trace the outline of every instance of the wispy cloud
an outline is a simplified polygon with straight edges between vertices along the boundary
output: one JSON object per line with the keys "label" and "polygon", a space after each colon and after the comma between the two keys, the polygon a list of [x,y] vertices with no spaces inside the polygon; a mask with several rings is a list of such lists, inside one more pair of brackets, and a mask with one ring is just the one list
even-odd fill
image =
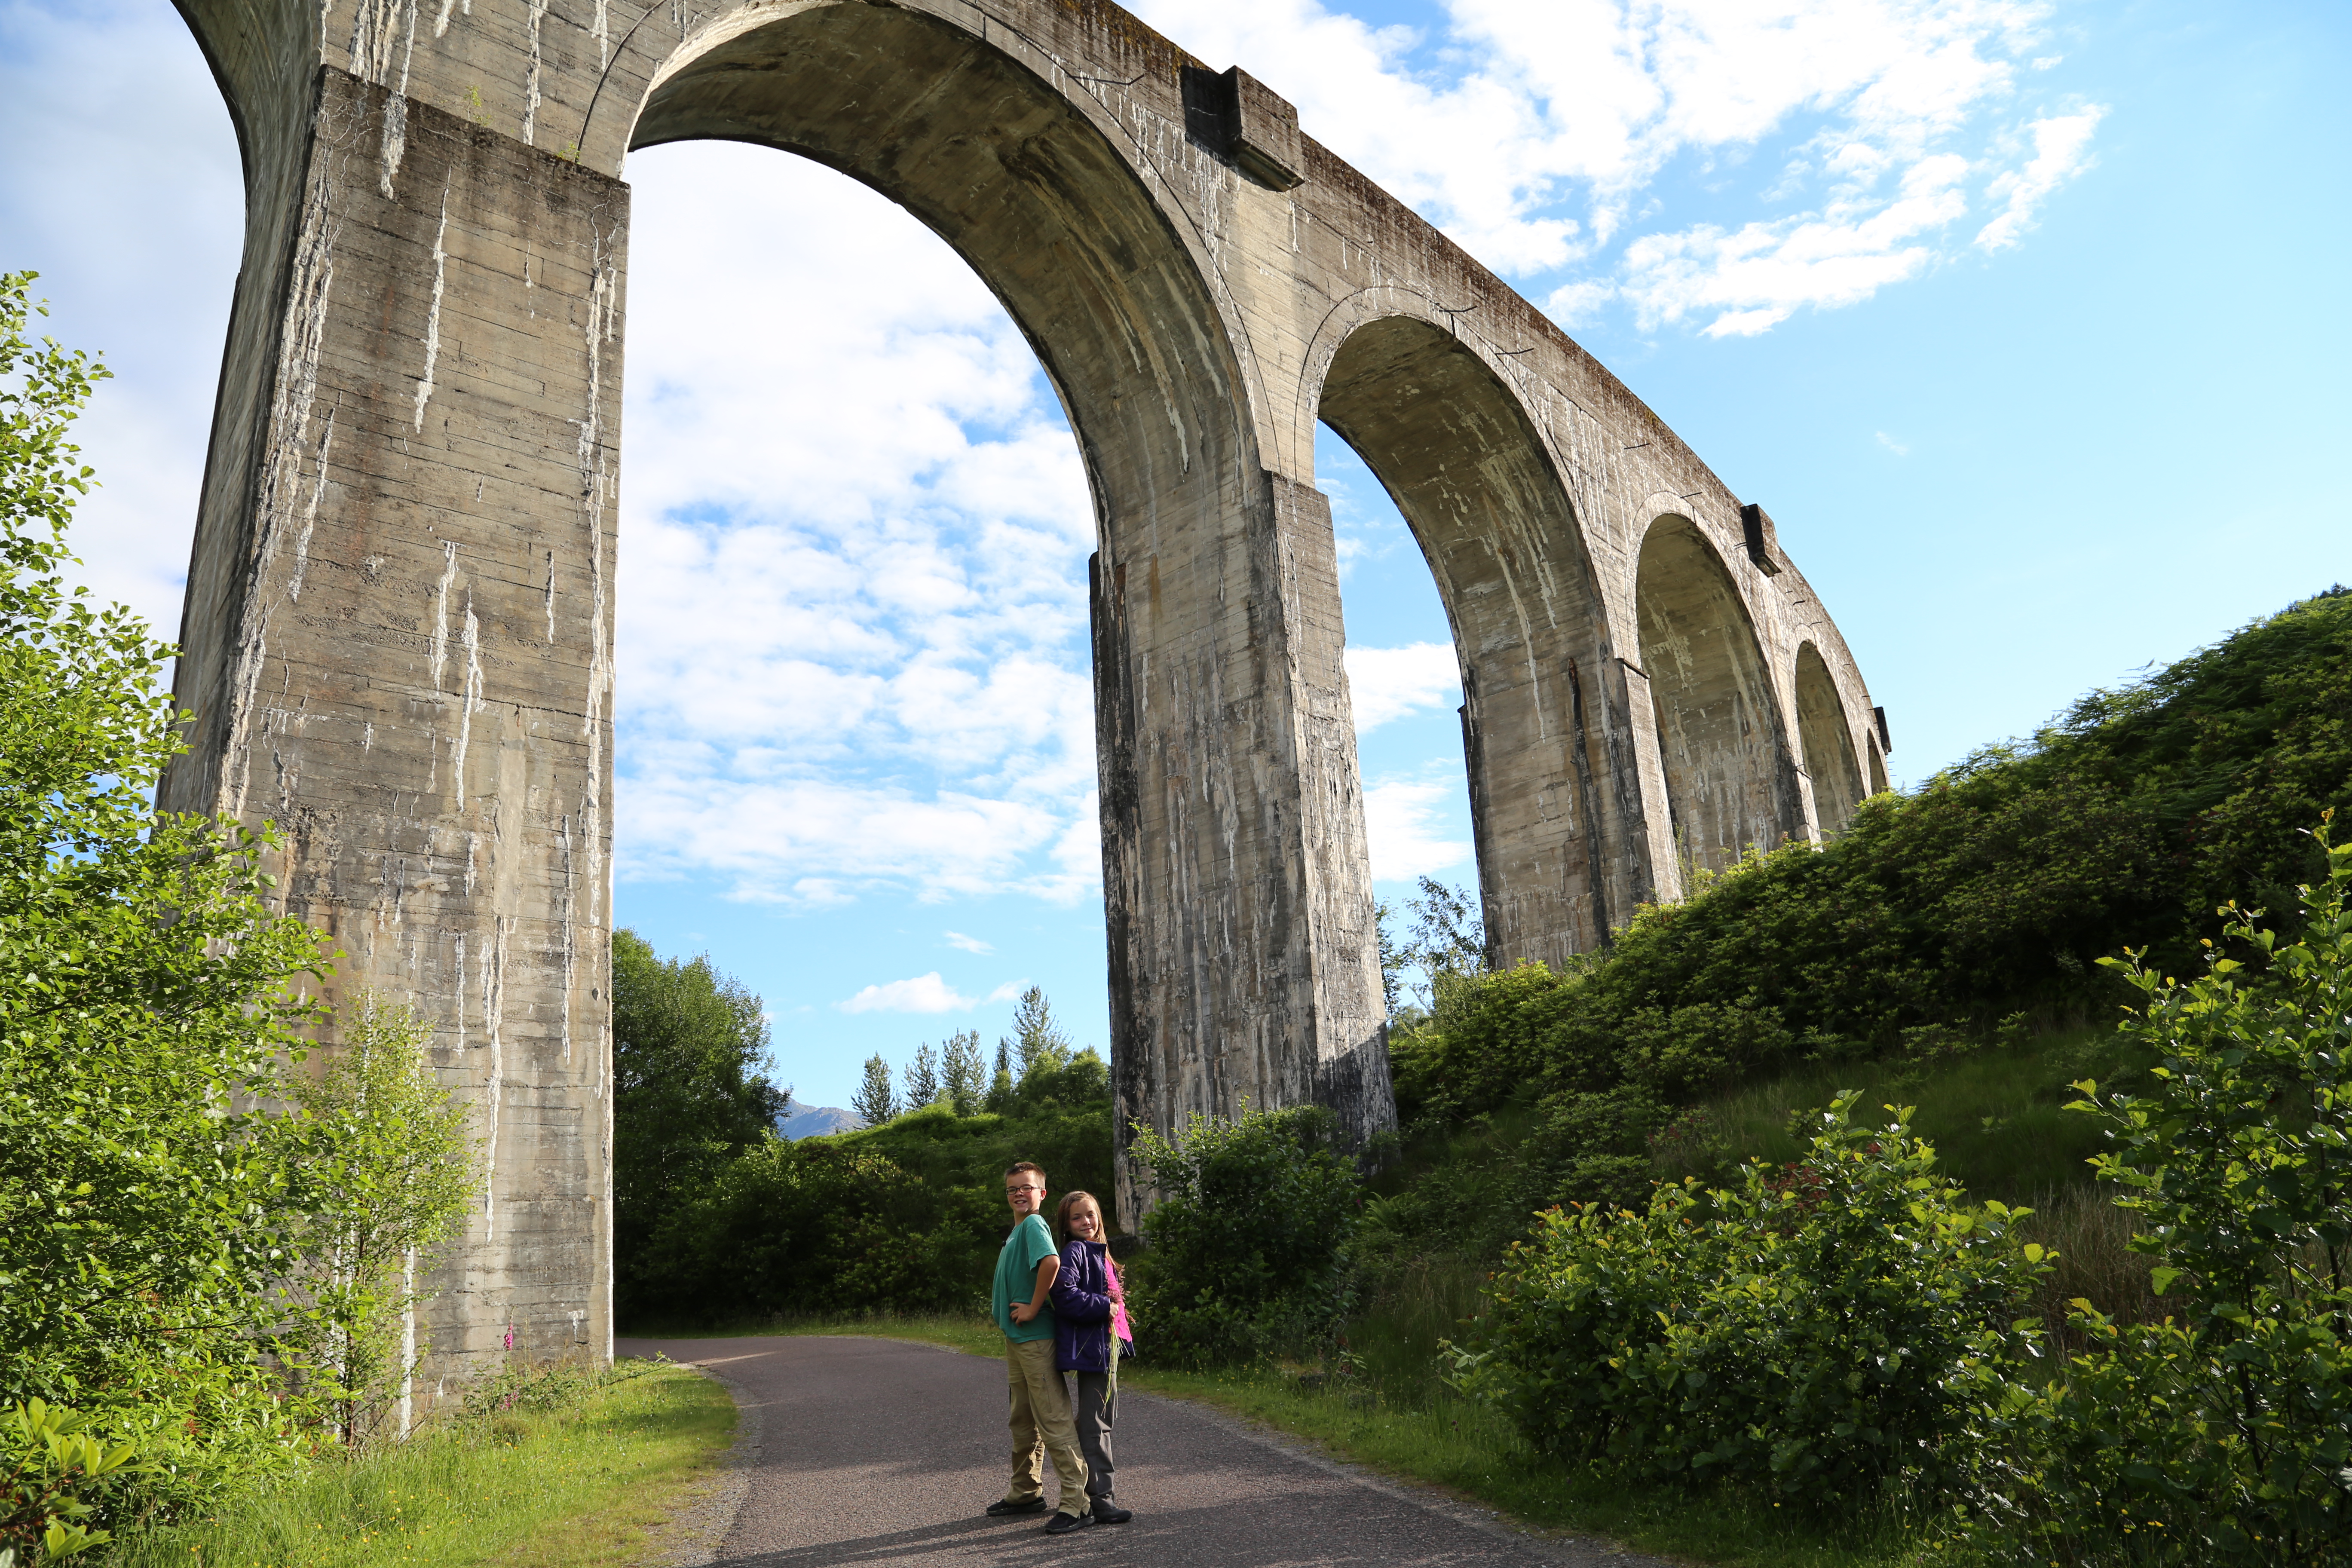
{"label": "wispy cloud", "polygon": [[2003,204],[2000,214],[1979,232],[1974,244],[1989,251],[2013,247],[2032,226],[2034,214],[2054,191],[2090,166],[2089,143],[2097,125],[2106,111],[2104,106],[2092,106],[2071,114],[2037,120],[2029,128],[2034,150],[2032,159],[2022,167],[2004,171],[1987,188],[1988,196]]}
{"label": "wispy cloud", "polygon": [[1369,785],[1363,794],[1373,878],[1377,881],[1410,881],[1421,876],[1461,866],[1472,858],[1473,847],[1466,838],[1455,837],[1446,816],[1461,809],[1465,794],[1458,767],[1448,777],[1390,780]]}
{"label": "wispy cloud", "polygon": [[1422,642],[1397,647],[1349,647],[1345,655],[1355,726],[1360,734],[1430,707],[1456,704],[1459,700],[1459,672],[1454,649],[1447,643]]}
{"label": "wispy cloud", "polygon": [[977,1005],[976,1000],[958,994],[937,971],[917,977],[867,985],[848,998],[835,1004],[844,1013],[888,1012],[930,1014],[969,1009]]}
{"label": "wispy cloud", "polygon": [[993,945],[981,939],[950,930],[944,932],[945,939],[950,946],[977,954],[989,954],[995,951]]}
{"label": "wispy cloud", "polygon": [[1875,432],[1875,441],[1883,447],[1898,457],[1907,457],[1911,449],[1909,445],[1891,436],[1885,431]]}
{"label": "wispy cloud", "polygon": [[[2038,0],[1588,0],[1538,5],[1520,0],[1450,0],[1444,28],[1378,27],[1309,0],[1234,6],[1222,0],[1138,0],[1141,14],[1200,55],[1239,62],[1299,103],[1303,127],[1438,222],[1481,259],[1523,279],[1573,273],[1543,291],[1563,324],[1582,325],[1617,301],[1631,306],[1643,330],[1686,322],[1715,337],[1755,335],[1803,309],[1846,306],[1927,268],[1973,203],[1971,186],[2003,209],[1976,241],[1990,249],[2012,242],[2038,204],[2080,167],[2097,109],[2033,121],[2031,156],[2000,124],[2029,79],[2057,63],[2033,52],[2052,9]],[[1695,175],[1732,191],[1704,205],[1758,209],[1748,221],[1675,218],[1695,204],[1675,182]]]}

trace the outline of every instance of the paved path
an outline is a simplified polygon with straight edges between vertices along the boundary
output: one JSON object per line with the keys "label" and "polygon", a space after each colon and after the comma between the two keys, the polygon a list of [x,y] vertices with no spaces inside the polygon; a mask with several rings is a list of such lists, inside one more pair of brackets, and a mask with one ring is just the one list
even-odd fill
{"label": "paved path", "polygon": [[1135,1511],[1133,1522],[1047,1538],[1037,1517],[992,1521],[981,1511],[1005,1490],[1008,1440],[1003,1363],[923,1344],[867,1338],[768,1337],[687,1341],[621,1340],[617,1352],[703,1364],[727,1380],[761,1428],[741,1506],[714,1561],[726,1568],[961,1568],[964,1565],[1149,1564],[1150,1568],[1661,1568],[1596,1542],[1528,1538],[1440,1496],[1335,1464],[1186,1403],[1122,1390],[1118,1433],[1118,1502]]}

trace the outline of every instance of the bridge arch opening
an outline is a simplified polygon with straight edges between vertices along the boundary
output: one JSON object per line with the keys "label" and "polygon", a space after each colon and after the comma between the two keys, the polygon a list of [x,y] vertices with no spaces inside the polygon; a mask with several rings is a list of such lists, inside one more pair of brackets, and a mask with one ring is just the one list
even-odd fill
{"label": "bridge arch opening", "polygon": [[1814,644],[1809,641],[1800,646],[1795,665],[1795,687],[1800,738],[1813,799],[1816,825],[1824,840],[1844,831],[1864,791],[1851,739],[1852,728],[1828,665]]}
{"label": "bridge arch opening", "polygon": [[1751,622],[1729,574],[1696,524],[1685,517],[1669,514],[1656,518],[1644,535],[1638,562],[1636,593],[1643,669],[1648,677],[1677,854],[1691,868],[1721,871],[1752,847],[1772,847],[1801,827],[1780,712]]}
{"label": "bridge arch opening", "polygon": [[1866,742],[1869,756],[1870,792],[1873,795],[1888,792],[1891,787],[1880,747],[1875,738],[1872,737]]}
{"label": "bridge arch opening", "polygon": [[805,156],[870,185],[911,213],[962,255],[1019,324],[1065,404],[1096,496],[1104,543],[1115,549],[1126,533],[1157,547],[1160,523],[1190,521],[1208,496],[1232,500],[1255,467],[1240,369],[1201,273],[1129,164],[1067,99],[979,37],[909,8],[824,3],[729,36],[665,67],[647,95],[630,142],[635,149],[694,139],[747,142]]}
{"label": "bridge arch opening", "polygon": [[[630,145],[728,140],[792,153],[848,175],[894,202],[950,245],[997,298],[1026,340],[1068,417],[1095,506],[1097,554],[1088,568],[1115,1128],[1123,1150],[1132,1124],[1318,1100],[1340,1111],[1343,1136],[1356,1142],[1391,1122],[1352,738],[1347,731],[1336,620],[1325,630],[1285,574],[1328,571],[1329,531],[1311,493],[1265,470],[1234,333],[1205,279],[1207,261],[1177,207],[1146,188],[1151,161],[1118,142],[1120,126],[1092,112],[1088,87],[1039,76],[1006,45],[909,7],[820,3],[688,47],[654,76]],[[1131,1226],[1139,1201],[1122,1159],[1118,1208]]]}
{"label": "bridge arch opening", "polygon": [[1414,316],[1385,315],[1356,326],[1337,347],[1321,385],[1318,416],[1373,471],[1410,528],[1438,590],[1460,671],[1462,734],[1489,963],[1560,960],[1604,942],[1612,921],[1630,914],[1634,894],[1625,868],[1613,864],[1607,848],[1622,807],[1610,781],[1606,624],[1571,502],[1520,403],[1477,353],[1453,334]]}

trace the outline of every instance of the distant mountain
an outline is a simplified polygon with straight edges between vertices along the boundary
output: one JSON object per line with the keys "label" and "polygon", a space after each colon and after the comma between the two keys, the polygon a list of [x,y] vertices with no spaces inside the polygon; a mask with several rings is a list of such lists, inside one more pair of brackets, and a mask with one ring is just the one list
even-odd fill
{"label": "distant mountain", "polygon": [[834,1133],[858,1128],[864,1124],[854,1112],[837,1108],[814,1107],[792,1099],[775,1125],[779,1134],[788,1140]]}

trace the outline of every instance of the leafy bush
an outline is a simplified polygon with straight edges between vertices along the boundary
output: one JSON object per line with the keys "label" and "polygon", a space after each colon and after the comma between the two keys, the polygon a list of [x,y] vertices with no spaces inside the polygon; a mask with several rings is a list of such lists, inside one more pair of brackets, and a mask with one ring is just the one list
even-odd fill
{"label": "leafy bush", "polygon": [[286,1281],[293,1321],[278,1335],[277,1352],[292,1387],[324,1402],[341,1441],[355,1446],[378,1436],[416,1364],[402,1343],[404,1316],[428,1297],[416,1287],[461,1226],[480,1172],[479,1151],[468,1130],[469,1111],[439,1083],[425,1057],[429,1026],[417,1011],[362,993],[346,1008],[340,1051],[317,1074],[289,1073],[282,1083],[296,1113],[270,1126],[299,1184],[300,1215],[289,1238],[300,1262]]}
{"label": "leafy bush", "polygon": [[88,1430],[88,1416],[37,1399],[0,1409],[0,1568],[16,1562],[47,1563],[78,1554],[110,1541],[110,1532],[89,1522],[99,1514],[98,1500],[138,1472],[136,1446],[109,1443]]}
{"label": "leafy bush", "polygon": [[1778,1168],[1749,1164],[1731,1190],[1662,1184],[1644,1210],[1550,1209],[1495,1277],[1482,1338],[1451,1353],[1456,1386],[1500,1405],[1539,1449],[1614,1460],[1640,1478],[1744,1486],[1818,1510],[1848,1509],[1890,1481],[1946,1479],[1960,1471],[1973,1405],[2000,1384],[1995,1369],[2032,1345],[2032,1332],[2011,1321],[2043,1268],[2040,1248],[2018,1241],[2010,1228],[2021,1211],[1967,1205],[1958,1186],[1936,1173],[1933,1150],[1909,1133],[1906,1111],[1882,1130],[1853,1125],[1851,1093],[1822,1112],[1803,1161]]}
{"label": "leafy bush", "polygon": [[2298,941],[2285,942],[2231,904],[2224,938],[2268,959],[2258,976],[2224,955],[2188,984],[2162,977],[2137,954],[2122,968],[2144,1002],[2125,1030],[2159,1050],[2164,1063],[2143,1091],[2119,1094],[2085,1080],[2078,1108],[2103,1121],[2114,1145],[2096,1163],[2138,1223],[2131,1248],[2154,1259],[2158,1292],[2182,1294],[2178,1319],[2122,1326],[2076,1303],[2088,1346],[2048,1388],[2014,1387],[1991,1429],[2007,1457],[1979,1497],[1981,1517],[2020,1562],[2204,1563],[2344,1561],[2352,1552],[2352,845],[2329,846],[2321,831],[2327,875],[2309,889]]}
{"label": "leafy bush", "polygon": [[984,1262],[974,1257],[973,1237],[983,1222],[956,1193],[936,1194],[878,1151],[856,1138],[814,1138],[793,1142],[772,1137],[717,1172],[709,1192],[676,1214],[656,1237],[646,1274],[662,1283],[653,1309],[692,1319],[888,1309],[922,1310],[965,1303],[984,1276]]}
{"label": "leafy bush", "polygon": [[1142,1225],[1150,1246],[1133,1284],[1139,1333],[1149,1336],[1150,1354],[1179,1365],[1249,1364],[1282,1352],[1323,1351],[1334,1342],[1356,1293],[1350,1244],[1361,1200],[1357,1170],[1332,1145],[1334,1118],[1324,1107],[1302,1107],[1274,1112],[1250,1110],[1232,1121],[1194,1116],[1172,1141],[1142,1128],[1129,1151],[1159,1194]]}
{"label": "leafy bush", "polygon": [[152,789],[180,743],[160,678],[173,652],[121,606],[100,608],[66,585],[65,525],[91,477],[66,436],[102,369],[49,342],[27,342],[29,274],[0,275],[0,1402],[69,1406],[110,1443],[137,1442],[152,1462],[127,1491],[145,1506],[198,1495],[227,1477],[289,1463],[304,1443],[264,1361],[283,1308],[277,1292],[303,1216],[288,1145],[238,1092],[268,1090],[311,1010],[295,1003],[287,983],[324,966],[315,933],[268,910],[258,859],[270,837],[152,809]]}

